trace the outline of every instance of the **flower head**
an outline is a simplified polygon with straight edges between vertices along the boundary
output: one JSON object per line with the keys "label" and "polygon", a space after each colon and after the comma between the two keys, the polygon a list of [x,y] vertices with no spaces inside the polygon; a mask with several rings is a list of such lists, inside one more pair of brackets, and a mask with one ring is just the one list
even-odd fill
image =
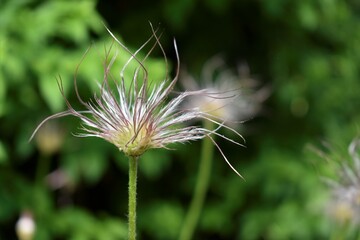
{"label": "flower head", "polygon": [[190,108],[199,107],[202,111],[211,115],[216,118],[228,123],[247,120],[255,115],[260,111],[262,102],[268,97],[269,93],[268,88],[264,88],[254,92],[253,88],[256,84],[256,81],[249,77],[249,70],[246,64],[239,65],[238,74],[234,74],[231,70],[225,68],[224,60],[217,56],[210,59],[204,66],[200,78],[200,84],[198,84],[193,77],[188,74],[185,74],[181,81],[186,88],[192,90],[197,90],[202,89],[207,94],[192,95],[186,102],[185,108]]}
{"label": "flower head", "polygon": [[[80,118],[82,122],[82,132],[76,135],[82,137],[100,137],[113,144],[128,156],[138,157],[151,148],[167,148],[167,144],[182,143],[203,138],[212,134],[218,135],[236,144],[242,144],[218,134],[217,130],[210,130],[195,126],[182,126],[185,122],[200,118],[209,118],[209,114],[205,113],[200,109],[195,108],[184,110],[179,109],[180,104],[189,96],[205,94],[203,90],[182,92],[172,99],[166,102],[177,81],[179,73],[179,64],[176,69],[176,76],[172,79],[165,79],[158,84],[150,83],[148,79],[148,72],[145,61],[156,46],[160,48],[167,62],[165,54],[156,31],[152,27],[152,35],[138,50],[133,53],[108,30],[113,39],[114,43],[129,53],[130,57],[120,71],[120,80],[114,78],[110,72],[116,59],[117,53],[112,58],[107,50],[103,82],[99,84],[100,93],[95,95],[91,101],[84,101],[79,93],[75,76],[74,80],[75,90],[78,99],[85,109],[76,111],[71,104],[65,97],[62,82],[59,80],[59,87],[67,104],[68,110],[53,115],[45,119],[37,128],[33,134],[34,135],[44,122],[51,119],[71,115]],[[135,62],[138,66],[134,72],[130,84],[125,84],[124,72],[131,62]],[[149,44],[150,48],[145,57],[141,58],[137,54]],[[175,41],[174,42],[175,51],[178,63],[179,58]],[[218,124],[218,128],[227,127],[213,120]],[[109,86],[114,85],[115,91]],[[237,174],[236,170],[232,168]]]}

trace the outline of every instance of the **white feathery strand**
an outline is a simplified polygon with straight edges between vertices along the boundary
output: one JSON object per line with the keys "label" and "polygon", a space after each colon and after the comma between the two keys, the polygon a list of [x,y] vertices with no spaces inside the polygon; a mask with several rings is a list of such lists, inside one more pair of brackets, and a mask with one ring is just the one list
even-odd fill
{"label": "white feathery strand", "polygon": [[236,170],[228,160],[225,155],[221,149],[215,141],[210,135],[206,136],[209,137],[213,143],[217,148],[226,162],[233,171],[240,177],[244,180],[245,180],[241,174]]}

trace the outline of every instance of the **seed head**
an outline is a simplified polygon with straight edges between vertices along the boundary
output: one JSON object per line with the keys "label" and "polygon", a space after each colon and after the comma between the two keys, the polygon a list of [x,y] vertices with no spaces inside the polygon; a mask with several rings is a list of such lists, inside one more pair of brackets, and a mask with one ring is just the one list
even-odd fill
{"label": "seed head", "polygon": [[[108,30],[113,39],[113,45],[105,54],[104,75],[103,81],[99,85],[100,91],[89,101],[84,101],[79,93],[76,77],[74,78],[75,94],[85,110],[76,110],[65,96],[61,80],[58,81],[60,90],[65,100],[68,110],[53,115],[45,119],[35,130],[32,138],[43,123],[51,119],[70,115],[80,118],[82,122],[81,132],[76,135],[80,137],[100,137],[113,144],[126,155],[136,157],[141,155],[149,149],[156,148],[164,148],[173,143],[182,143],[207,137],[211,138],[211,134],[217,135],[238,145],[243,145],[216,132],[225,125],[212,119],[210,115],[198,108],[182,109],[178,108],[184,100],[191,96],[205,94],[203,90],[180,92],[173,99],[168,99],[177,81],[179,74],[179,58],[175,40],[174,45],[178,65],[175,70],[175,77],[171,79],[166,78],[158,84],[151,83],[148,78],[148,70],[146,66],[146,60],[155,47],[161,48],[167,67],[167,59],[159,39],[158,30],[152,29],[152,35],[137,51],[132,52]],[[120,79],[116,79],[110,72],[117,58],[117,53],[111,57],[110,50],[115,47],[119,47],[131,55],[120,71]],[[210,130],[196,126],[184,126],[184,123],[195,119],[209,119],[218,125],[218,129]],[[129,84],[125,83],[130,79],[125,79],[124,72],[132,61],[138,65]],[[139,52],[150,45],[150,49],[143,58],[139,58]],[[240,176],[238,172],[229,164],[234,171]],[[239,133],[229,128],[240,137]],[[114,85],[115,91],[109,86]]]}

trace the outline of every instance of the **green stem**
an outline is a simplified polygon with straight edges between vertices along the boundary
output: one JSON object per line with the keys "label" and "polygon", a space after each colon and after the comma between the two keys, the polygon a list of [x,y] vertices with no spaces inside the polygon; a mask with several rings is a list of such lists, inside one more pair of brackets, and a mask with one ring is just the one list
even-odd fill
{"label": "green stem", "polygon": [[340,240],[347,239],[347,233],[349,229],[349,222],[347,221],[338,226],[333,233],[330,238],[332,240]]}
{"label": "green stem", "polygon": [[360,229],[357,229],[356,232],[355,239],[360,240]]}
{"label": "green stem", "polygon": [[129,199],[128,208],[129,206],[128,213],[128,239],[131,240],[135,240],[136,238],[136,203],[137,173],[137,164],[138,158],[136,157],[129,157]]}
{"label": "green stem", "polygon": [[[192,200],[183,225],[180,233],[179,240],[189,240],[193,238],[193,235],[200,216],[208,189],[211,171],[213,154],[214,145],[210,138],[204,138],[202,143],[201,156],[197,178]],[[209,121],[204,121],[204,128],[211,130],[215,129],[214,128],[214,124]]]}

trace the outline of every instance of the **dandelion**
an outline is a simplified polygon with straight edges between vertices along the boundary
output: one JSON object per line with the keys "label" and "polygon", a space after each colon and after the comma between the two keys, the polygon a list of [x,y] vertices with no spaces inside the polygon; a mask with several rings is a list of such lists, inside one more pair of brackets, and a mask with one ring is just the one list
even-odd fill
{"label": "dandelion", "polygon": [[[36,133],[43,123],[49,120],[69,115],[77,117],[82,121],[81,132],[75,135],[81,137],[96,137],[101,138],[113,144],[129,158],[129,239],[136,239],[136,189],[137,163],[140,156],[150,149],[159,148],[168,148],[168,144],[182,143],[207,137],[216,144],[211,135],[216,135],[233,143],[242,146],[242,144],[218,133],[218,129],[223,127],[229,129],[241,137],[238,132],[211,118],[209,114],[202,112],[198,107],[181,111],[179,107],[187,97],[205,93],[201,91],[187,91],[180,93],[175,97],[167,102],[169,95],[173,90],[179,75],[179,57],[175,40],[174,45],[177,61],[176,75],[172,80],[167,78],[158,84],[150,83],[148,76],[148,70],[145,65],[146,59],[157,45],[163,54],[167,65],[166,55],[159,40],[161,36],[151,27],[152,35],[138,50],[133,53],[108,30],[113,39],[113,43],[117,45],[131,55],[120,71],[120,80],[116,79],[110,72],[118,55],[110,56],[110,49],[106,51],[103,82],[99,84],[100,91],[99,95],[95,94],[91,100],[85,101],[80,97],[75,74],[74,83],[76,96],[85,109],[81,110],[75,110],[71,103],[66,99],[62,82],[58,81],[59,87],[67,106],[67,110],[48,117],[36,128],[32,136]],[[207,119],[217,125],[217,129],[208,129],[196,126],[186,126],[182,124],[195,119]],[[134,72],[130,86],[126,84],[124,72],[132,61],[139,65]],[[151,48],[144,57],[140,58],[137,54],[147,46]],[[219,150],[228,164],[237,174],[241,176],[231,165],[219,147]],[[115,90],[114,92],[111,87],[113,83]]]}
{"label": "dandelion", "polygon": [[[188,89],[196,91],[202,90],[205,94],[194,95],[189,97],[184,103],[184,109],[200,109],[203,113],[208,114],[208,118],[203,119],[204,128],[209,129],[215,129],[214,121],[209,121],[209,118],[218,120],[224,123],[233,125],[240,122],[251,118],[260,111],[261,104],[268,96],[269,92],[266,87],[256,92],[252,90],[256,83],[249,75],[248,67],[244,65],[239,66],[239,75],[234,74],[228,69],[224,68],[224,63],[222,59],[218,57],[214,57],[204,65],[200,79],[198,82],[190,75],[186,74],[182,81],[183,85]],[[208,139],[204,139],[203,142],[197,179],[189,209],[179,235],[179,240],[188,240],[193,239],[193,235],[204,204],[211,174],[211,170],[213,155],[213,143]]]}

